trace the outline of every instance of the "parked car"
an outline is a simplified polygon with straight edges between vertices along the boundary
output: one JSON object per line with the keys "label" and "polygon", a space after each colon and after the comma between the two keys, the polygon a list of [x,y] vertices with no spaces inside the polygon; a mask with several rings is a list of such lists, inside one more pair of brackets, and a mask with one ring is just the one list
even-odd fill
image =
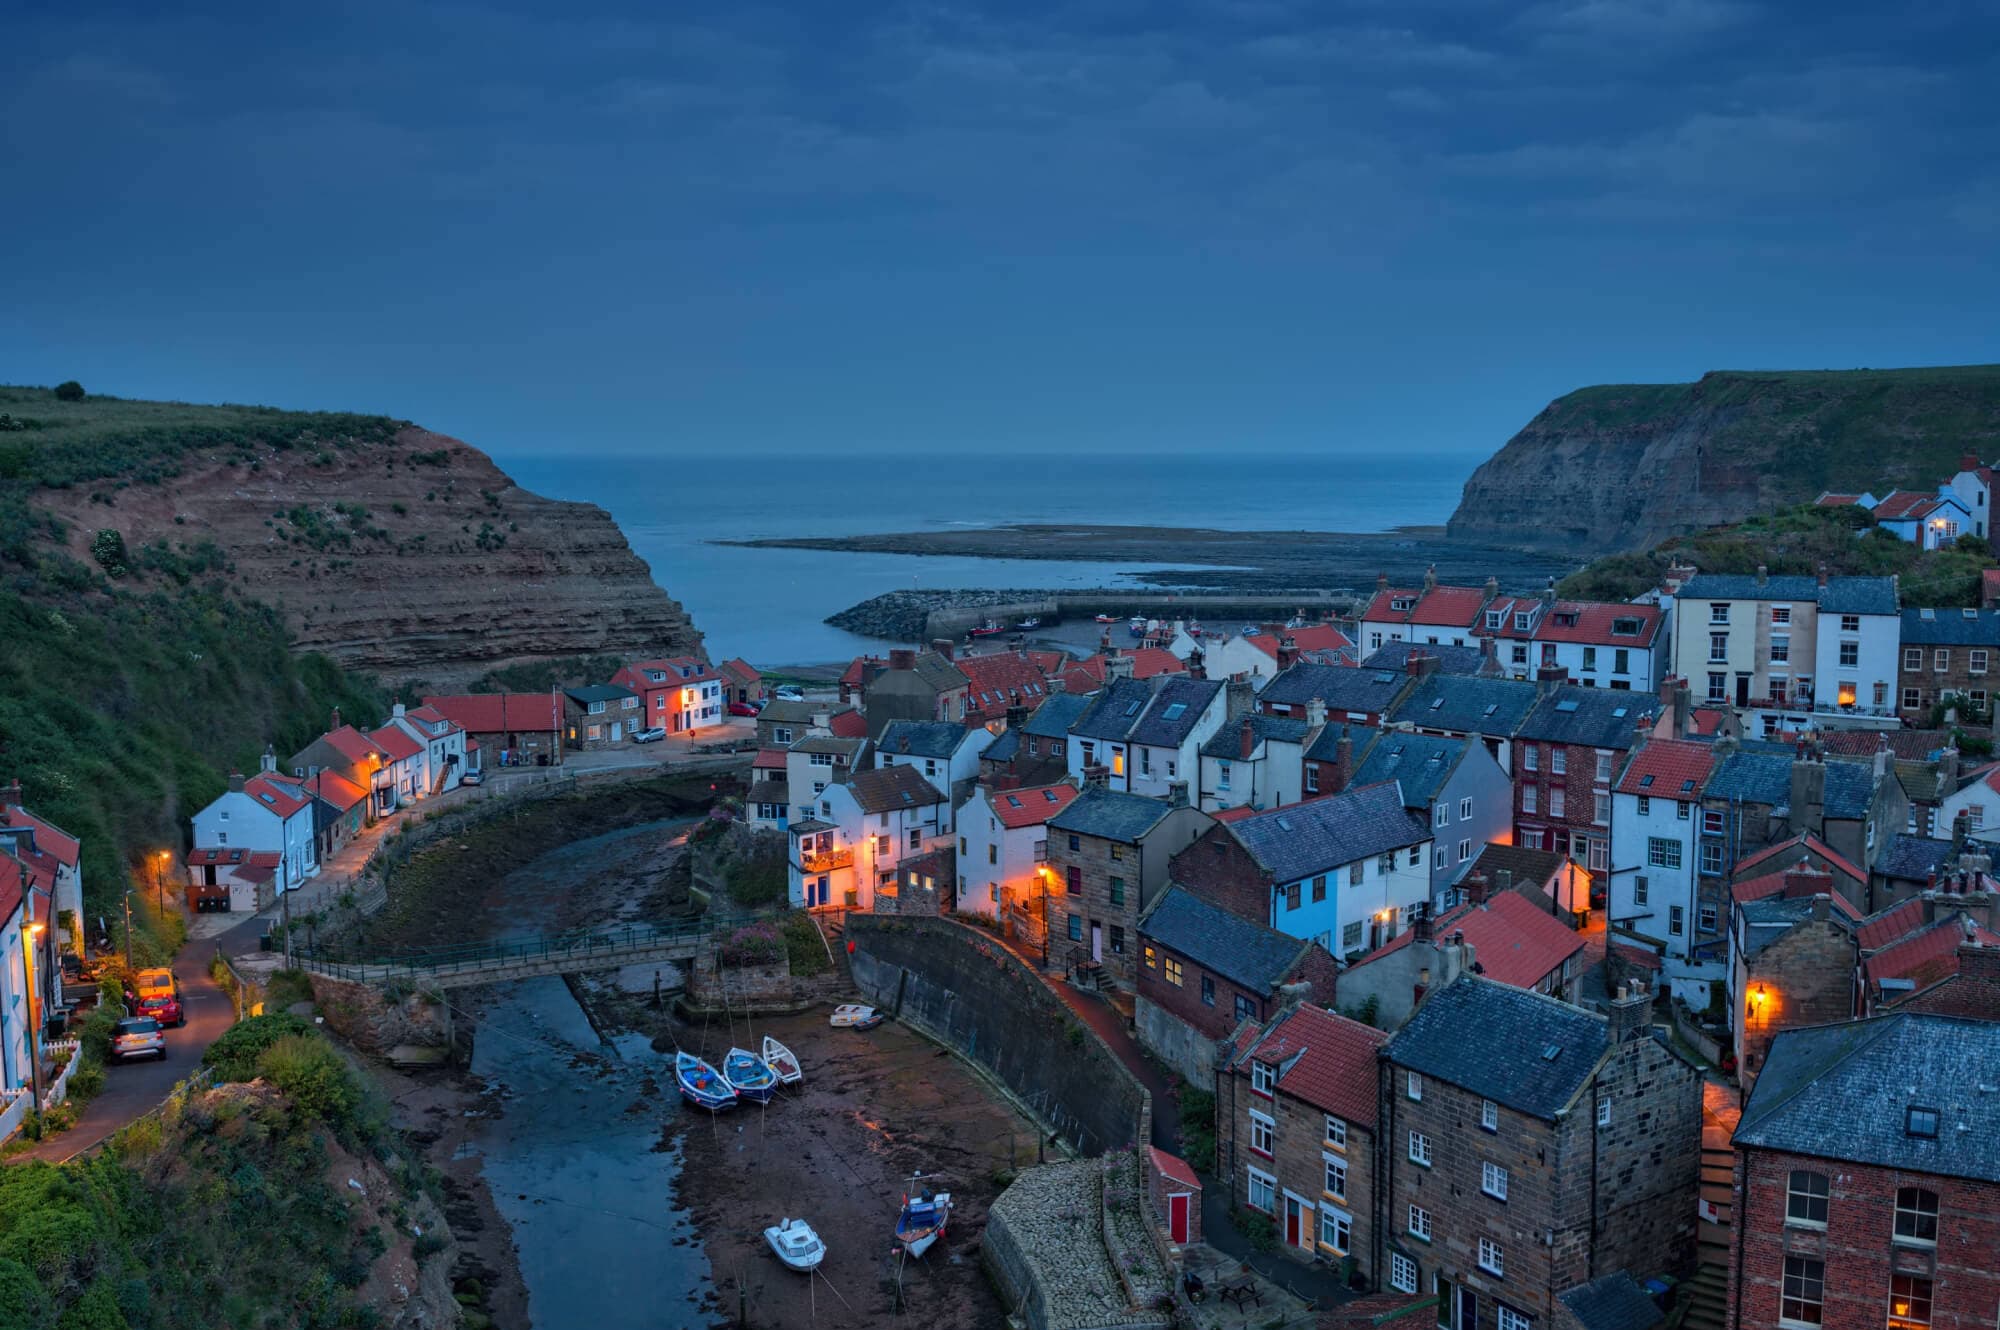
{"label": "parked car", "polygon": [[483,785],[483,771],[467,771],[460,776],[459,785],[464,786],[471,786],[475,787]]}
{"label": "parked car", "polygon": [[637,731],[632,735],[632,741],[636,743],[648,743],[662,741],[667,737],[667,729],[655,726]]}
{"label": "parked car", "polygon": [[113,1036],[111,1053],[114,1061],[122,1061],[137,1057],[154,1056],[164,1060],[167,1053],[164,1035],[159,1021],[150,1017],[128,1017],[118,1022]]}
{"label": "parked car", "polygon": [[176,992],[161,992],[140,997],[136,1005],[135,1015],[143,1017],[149,1017],[159,1022],[162,1026],[178,1028],[187,1024],[181,996]]}
{"label": "parked car", "polygon": [[128,1007],[139,1013],[147,1002],[165,998],[171,999],[177,1011],[181,996],[177,980],[172,971],[164,966],[135,972],[127,988],[126,1000]]}
{"label": "parked car", "polygon": [[805,700],[803,692],[800,688],[790,685],[783,685],[774,690],[774,696],[780,700],[801,702]]}
{"label": "parked car", "polygon": [[728,704],[727,711],[730,716],[749,716],[753,717],[759,714],[760,707],[750,701],[734,701]]}

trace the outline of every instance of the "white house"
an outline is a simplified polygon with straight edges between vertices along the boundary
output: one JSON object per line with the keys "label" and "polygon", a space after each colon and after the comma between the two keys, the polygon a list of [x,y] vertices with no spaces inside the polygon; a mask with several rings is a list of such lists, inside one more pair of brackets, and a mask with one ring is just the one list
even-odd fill
{"label": "white house", "polygon": [[1409,810],[1429,822],[1433,842],[1430,855],[1430,899],[1438,911],[1451,902],[1450,893],[1487,843],[1510,844],[1513,827],[1513,785],[1497,760],[1479,738],[1418,734],[1398,727],[1374,733],[1347,780],[1354,788],[1395,782]]}
{"label": "white house", "polygon": [[1427,571],[1421,588],[1390,587],[1385,577],[1378,577],[1377,591],[1358,616],[1359,650],[1363,658],[1392,643],[1474,646],[1483,621],[1483,609],[1498,596],[1498,583],[1490,578],[1483,588],[1474,588],[1438,585],[1434,568]]}
{"label": "white house", "polygon": [[1973,512],[1948,484],[1935,494],[1899,490],[1893,491],[1874,506],[1872,512],[1878,526],[1927,551],[1951,545],[1961,534],[1975,534]]}
{"label": "white house", "polygon": [[1958,471],[1945,486],[1970,514],[1972,534],[1983,539],[1991,537],[1990,516],[1994,479],[1992,468],[1980,463],[1976,456],[1968,454],[1961,458]]}
{"label": "white house", "polygon": [[197,851],[211,848],[274,852],[280,856],[274,887],[279,893],[296,888],[319,873],[312,796],[301,781],[276,773],[274,756],[265,755],[265,769],[248,781],[238,772],[230,775],[226,792],[193,816],[193,843]]}
{"label": "white house", "polygon": [[853,909],[872,910],[878,888],[893,885],[899,864],[953,843],[948,828],[950,804],[919,772],[905,765],[856,771],[847,782],[831,785],[823,792],[812,817],[795,818],[788,829],[791,850],[788,873],[791,903],[796,907],[842,906]]}
{"label": "white house", "polygon": [[1830,578],[1819,589],[1814,664],[1818,683],[1814,696],[1815,713],[1893,718],[1897,715],[1901,617],[1895,580],[1886,578]]}
{"label": "white house", "polygon": [[1046,860],[1047,821],[1069,805],[1079,791],[1067,782],[1026,788],[993,789],[983,785],[975,786],[969,801],[957,812],[959,841],[957,909],[998,918],[1010,900],[1020,903],[1043,894],[1041,880]]}
{"label": "white house", "polygon": [[980,757],[997,736],[983,726],[966,727],[953,722],[902,720],[892,720],[883,730],[875,746],[875,766],[907,765],[918,770],[949,800],[955,799],[955,791],[963,789],[978,776]]}
{"label": "white house", "polygon": [[422,752],[414,764],[422,798],[456,788],[467,767],[466,736],[465,731],[432,706],[422,706],[410,711],[399,702],[393,707],[390,725],[396,727],[422,747]]}
{"label": "white house", "polygon": [[1817,714],[1888,720],[1895,716],[1900,615],[1894,578],[1771,575],[1761,568],[1753,575],[1697,574],[1677,588],[1672,647],[1675,674],[1688,679],[1698,702],[1734,705],[1766,733],[1774,729],[1805,729]]}
{"label": "white house", "polygon": [[1201,746],[1219,730],[1227,713],[1226,688],[1222,681],[1161,674],[1143,682],[1128,678],[1110,680],[1070,727],[1067,759],[1069,775],[1081,784],[1088,769],[1101,766],[1108,772],[1108,788],[1154,797],[1167,797],[1175,784],[1192,784],[1198,774]]}
{"label": "white house", "polygon": [[1222,726],[1202,747],[1195,803],[1205,813],[1241,807],[1263,810],[1298,803],[1304,796],[1304,753],[1325,722],[1325,703],[1316,699],[1308,702],[1306,718],[1247,713]]}
{"label": "white house", "polygon": [[366,738],[381,752],[381,764],[374,776],[377,803],[381,814],[416,802],[427,795],[427,745],[393,721],[367,733]]}
{"label": "white house", "polygon": [[856,771],[866,769],[869,761],[869,744],[865,737],[844,737],[815,731],[799,739],[786,750],[786,784],[794,818],[812,818],[823,794],[830,786],[847,782]]}
{"label": "white house", "polygon": [[1213,679],[1248,681],[1257,687],[1297,661],[1321,664],[1355,664],[1353,646],[1349,638],[1332,624],[1261,625],[1238,633],[1206,633],[1198,639],[1177,622],[1175,635],[1167,650],[1185,662],[1198,652],[1202,655],[1204,676]]}
{"label": "white house", "polygon": [[[27,1110],[20,1098],[32,1089],[33,1025],[29,967],[35,960],[47,965],[52,953],[45,931],[39,934],[29,929],[31,894],[23,867],[6,853],[0,853],[0,1122],[17,1123]],[[47,908],[44,902],[34,917],[40,922]],[[0,1130],[0,1140],[11,1134],[11,1126]]]}
{"label": "white house", "polygon": [[[70,912],[81,927],[83,915],[79,841],[44,818],[39,817],[24,807],[22,786],[15,780],[0,788],[0,850],[8,850],[22,859],[31,873],[52,878],[54,921],[58,929],[64,912]],[[80,948],[82,939],[58,937],[57,942]]]}
{"label": "white house", "polygon": [[672,733],[686,733],[723,722],[725,682],[717,668],[696,657],[680,656],[632,662],[611,676],[610,683],[624,687],[640,698],[641,728],[660,728]]}
{"label": "white house", "polygon": [[1606,918],[1610,929],[1635,936],[1661,955],[1663,973],[1675,992],[1698,1008],[1707,1004],[1709,984],[1727,979],[1725,959],[1697,959],[1694,953],[1698,900],[1698,834],[1701,796],[1714,764],[1713,745],[1674,739],[1653,739],[1630,756],[1613,789],[1609,880],[1607,885]]}
{"label": "white house", "polygon": [[1961,788],[1941,799],[1934,815],[1933,827],[1938,838],[1950,837],[1961,813],[1967,814],[1970,830],[1975,837],[1990,842],[2000,837],[2000,763],[1973,772]]}

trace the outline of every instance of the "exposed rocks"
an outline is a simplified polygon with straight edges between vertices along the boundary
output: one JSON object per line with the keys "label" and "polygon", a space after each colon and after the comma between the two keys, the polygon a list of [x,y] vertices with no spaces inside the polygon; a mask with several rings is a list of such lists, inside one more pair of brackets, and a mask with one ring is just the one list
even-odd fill
{"label": "exposed rocks", "polygon": [[825,618],[828,625],[865,636],[892,641],[922,641],[926,632],[928,617],[935,611],[1037,600],[1056,594],[1048,590],[938,589],[889,592],[879,595]]}

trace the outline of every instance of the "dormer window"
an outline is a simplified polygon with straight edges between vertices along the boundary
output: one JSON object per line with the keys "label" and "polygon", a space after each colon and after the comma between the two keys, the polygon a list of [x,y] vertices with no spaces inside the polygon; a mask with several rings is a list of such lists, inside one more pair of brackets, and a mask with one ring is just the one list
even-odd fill
{"label": "dormer window", "polygon": [[1528,631],[1531,626],[1531,615],[1526,612],[1519,612],[1514,617],[1514,626],[1517,631]]}
{"label": "dormer window", "polygon": [[1269,1064],[1253,1061],[1251,1067],[1251,1079],[1253,1091],[1268,1098],[1272,1094],[1277,1076],[1276,1068]]}
{"label": "dormer window", "polygon": [[1406,612],[1414,608],[1415,601],[1413,597],[1405,596],[1400,596],[1392,599],[1391,604],[1391,609],[1400,612]]}
{"label": "dormer window", "polygon": [[1915,1106],[1909,1106],[1906,1111],[1906,1135],[1913,1138],[1936,1139],[1938,1134],[1939,1114],[1937,1109]]}
{"label": "dormer window", "polygon": [[1557,627],[1573,628],[1577,625],[1578,615],[1574,612],[1564,611],[1555,615]]}
{"label": "dormer window", "polygon": [[1621,617],[1613,620],[1611,631],[1614,636],[1638,636],[1641,630],[1641,622],[1638,618],[1626,617]]}
{"label": "dormer window", "polygon": [[1503,627],[1504,615],[1502,611],[1487,611],[1485,617],[1486,626],[1489,630],[1498,631]]}

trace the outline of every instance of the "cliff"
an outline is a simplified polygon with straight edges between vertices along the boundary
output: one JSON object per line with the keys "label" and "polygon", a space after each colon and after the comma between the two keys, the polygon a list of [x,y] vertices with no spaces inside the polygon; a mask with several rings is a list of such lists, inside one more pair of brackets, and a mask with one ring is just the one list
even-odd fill
{"label": "cliff", "polygon": [[478,450],[457,440],[388,419],[96,399],[64,403],[43,390],[0,389],[0,408],[17,427],[0,435],[0,449],[26,449],[31,507],[60,520],[71,556],[104,566],[101,532],[115,530],[129,556],[129,575],[182,580],[221,571],[235,590],[280,609],[296,650],[323,652],[345,667],[375,673],[388,682],[453,687],[496,667],[582,656],[701,652],[701,639],[682,607],[659,588],[607,513],[594,505],[550,500],[521,489]]}
{"label": "cliff", "polygon": [[1473,474],[1447,529],[1451,537],[1595,553],[1648,547],[1662,540],[1812,499],[1824,491],[1932,490],[1954,473],[1964,452],[1991,459],[2000,446],[2000,365],[1882,371],[1772,372],[1715,371],[1690,384],[1596,386],[1579,390],[1554,401]]}

